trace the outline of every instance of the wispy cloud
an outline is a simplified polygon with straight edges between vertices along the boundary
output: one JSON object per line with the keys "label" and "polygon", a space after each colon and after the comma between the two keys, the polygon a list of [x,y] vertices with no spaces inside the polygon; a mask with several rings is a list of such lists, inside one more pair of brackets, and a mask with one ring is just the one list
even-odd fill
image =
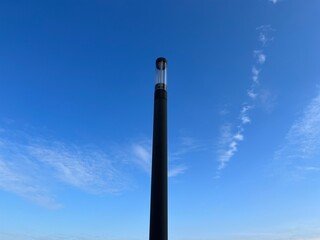
{"label": "wispy cloud", "polygon": [[255,50],[254,53],[255,58],[256,56],[257,63],[262,64],[264,64],[266,60],[266,56],[263,52],[262,50]]}
{"label": "wispy cloud", "polygon": [[257,100],[261,98],[260,75],[261,70],[266,61],[267,57],[264,50],[269,41],[272,41],[271,32],[275,30],[273,30],[270,25],[263,25],[257,28],[258,34],[258,40],[261,44],[261,49],[255,50],[253,51],[254,63],[251,69],[251,77],[252,81],[251,85],[247,90],[247,95],[249,99],[242,103],[242,107],[239,113],[239,122],[235,124],[236,128],[232,128],[230,124],[223,125],[221,128],[220,138],[218,146],[218,159],[217,157],[218,164],[216,177],[220,177],[220,171],[225,168],[227,164],[235,154],[238,150],[238,146],[240,142],[244,140],[244,133],[246,125],[252,122],[249,112],[250,110],[254,109]]}
{"label": "wispy cloud", "polygon": [[288,167],[295,169],[306,171],[315,171],[320,169],[320,164],[314,158],[320,155],[320,92],[314,97],[306,107],[301,115],[294,122],[290,128],[286,136],[284,145],[275,153],[275,159],[287,164]]}
{"label": "wispy cloud", "polygon": [[239,132],[234,135],[234,139],[237,141],[243,141],[244,140],[244,136]]}
{"label": "wispy cloud", "polygon": [[223,169],[237,151],[238,149],[238,143],[244,140],[243,129],[239,128],[235,133],[232,130],[232,129],[231,125],[227,124],[223,126],[222,126],[220,130],[221,131],[220,135],[220,139],[218,149],[218,161],[219,163],[218,168],[218,172],[216,177],[220,177],[219,171]]}
{"label": "wispy cloud", "polygon": [[[194,153],[206,149],[205,145],[198,142],[193,138],[184,136],[177,139],[178,143],[173,150],[168,153],[168,162],[169,168],[168,173],[168,177],[175,177],[179,175],[184,174],[189,168],[185,165],[185,161],[182,162],[188,154]],[[151,141],[147,140],[143,141],[137,141],[131,145],[129,153],[126,155],[133,155],[133,162],[141,169],[150,176],[151,176],[152,151]]]}
{"label": "wispy cloud", "polygon": [[274,4],[278,3],[280,1],[278,0],[270,0],[268,1]]}
{"label": "wispy cloud", "polygon": [[255,100],[257,98],[258,94],[259,93],[256,93],[254,89],[250,89],[246,91],[248,92],[247,93],[249,97],[253,100]]}
{"label": "wispy cloud", "polygon": [[132,146],[133,155],[135,156],[134,160],[137,165],[147,173],[150,175],[151,173],[151,161],[152,157],[151,152],[151,144],[141,143],[134,143]]}
{"label": "wispy cloud", "polygon": [[256,66],[253,66],[252,69],[252,79],[255,84],[258,84],[259,83],[258,79],[259,79],[260,70],[257,69]]}
{"label": "wispy cloud", "polygon": [[309,104],[304,111],[303,116],[299,119],[297,119],[290,129],[286,137],[289,145],[295,146],[295,151],[297,155],[302,158],[309,158],[314,156],[314,155],[319,153],[320,149],[320,92]]}
{"label": "wispy cloud", "polygon": [[250,117],[248,115],[248,111],[254,107],[250,105],[245,104],[247,105],[244,105],[240,112],[241,127],[246,124],[250,123],[251,121]]}
{"label": "wispy cloud", "polygon": [[44,164],[52,170],[55,177],[57,177],[61,182],[79,188],[88,192],[96,193],[111,192],[117,192],[123,190],[123,185],[121,179],[121,175],[118,170],[114,167],[112,162],[105,153],[98,149],[81,146],[69,145],[59,142],[47,146],[45,142],[39,142],[26,147],[31,157],[32,157],[40,163]]}
{"label": "wispy cloud", "polygon": [[[258,27],[257,28],[257,29],[259,32],[258,40],[261,42],[263,47],[265,47],[269,42],[274,40],[272,36],[272,32],[274,32],[274,29],[270,26],[272,25],[262,25]],[[278,0],[276,0],[277,3]]]}
{"label": "wispy cloud", "polygon": [[181,174],[185,173],[185,171],[189,168],[184,165],[177,165],[179,166],[174,166],[169,169],[168,173],[168,177],[175,177]]}
{"label": "wispy cloud", "polygon": [[[102,193],[114,193],[124,190],[126,186],[124,177],[116,168],[113,163],[104,152],[95,148],[83,146],[79,146],[55,141],[53,143],[37,137],[32,137],[25,134],[3,130],[0,135],[0,189],[14,193],[32,201],[42,206],[50,208],[56,208],[61,206],[56,200],[52,186],[58,183],[68,185],[82,190],[89,193],[99,194]],[[17,136],[22,139],[13,138],[10,136]]]}
{"label": "wispy cloud", "polygon": [[307,166],[303,168],[305,169],[303,170],[310,171],[316,171],[316,172],[320,171],[320,167],[315,167]]}
{"label": "wispy cloud", "polygon": [[184,157],[185,157],[186,154],[191,153],[202,151],[207,149],[206,145],[202,143],[191,137],[185,136],[178,138],[177,143],[178,141],[178,145],[173,149],[174,150],[169,152],[169,157],[171,161],[178,160]]}
{"label": "wispy cloud", "polygon": [[[129,166],[136,166],[141,169],[150,176],[151,172],[152,147],[151,146],[151,141],[136,141],[129,144],[125,144],[108,152],[92,145],[78,145],[50,139],[50,141],[39,137],[26,134],[25,132],[8,130],[2,128],[0,131],[0,189],[16,194],[46,208],[57,208],[62,207],[54,193],[56,186],[63,185],[70,186],[90,194],[94,194],[117,193],[125,190],[130,187],[130,183],[126,169],[133,169]],[[176,177],[186,172],[188,168],[182,160],[185,155],[192,152],[198,151],[200,147],[193,138],[187,137],[183,137],[179,139],[179,145],[173,153],[169,153],[169,177]]]}
{"label": "wispy cloud", "polygon": [[[61,208],[61,205],[57,203],[54,195],[43,185],[38,183],[37,178],[36,172],[31,173],[32,177],[30,175],[23,173],[16,163],[8,162],[2,159],[1,156],[0,163],[0,188],[6,191],[14,193],[40,205],[47,208]],[[23,164],[22,162],[19,164]]]}

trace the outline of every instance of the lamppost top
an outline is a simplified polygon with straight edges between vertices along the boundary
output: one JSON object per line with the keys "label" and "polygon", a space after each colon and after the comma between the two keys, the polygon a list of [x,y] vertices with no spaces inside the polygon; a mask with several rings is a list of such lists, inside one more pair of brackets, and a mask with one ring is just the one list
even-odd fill
{"label": "lamppost top", "polygon": [[163,57],[158,57],[156,61],[156,74],[155,85],[156,89],[162,89],[166,90],[167,82],[167,60]]}
{"label": "lamppost top", "polygon": [[156,63],[156,68],[160,70],[162,70],[166,69],[167,65],[167,61],[166,58],[162,57],[158,57],[160,58],[157,58]]}

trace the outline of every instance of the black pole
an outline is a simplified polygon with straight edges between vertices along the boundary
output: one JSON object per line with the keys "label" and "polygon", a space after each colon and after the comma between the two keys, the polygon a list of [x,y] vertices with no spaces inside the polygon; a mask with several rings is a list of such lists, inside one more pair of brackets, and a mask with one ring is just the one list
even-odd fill
{"label": "black pole", "polygon": [[149,240],[168,240],[168,227],[167,184],[168,180],[167,171],[167,93],[166,76],[167,62],[165,58],[158,58],[156,61],[156,79],[154,101],[154,114],[153,137],[152,160],[151,196],[150,223]]}

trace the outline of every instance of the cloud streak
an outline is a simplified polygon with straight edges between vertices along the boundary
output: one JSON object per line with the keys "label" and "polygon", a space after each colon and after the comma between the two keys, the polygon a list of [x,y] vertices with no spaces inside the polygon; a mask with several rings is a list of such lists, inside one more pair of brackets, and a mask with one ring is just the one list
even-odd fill
{"label": "cloud streak", "polygon": [[132,150],[134,157],[135,155],[134,161],[140,168],[148,174],[151,175],[151,161],[152,157],[151,150],[151,144],[140,143],[136,143],[132,145]]}
{"label": "cloud streak", "polygon": [[254,53],[254,55],[256,59],[257,63],[261,65],[265,63],[266,59],[266,55],[264,54],[262,50],[255,50]]}
{"label": "cloud streak", "polygon": [[220,171],[225,168],[227,164],[237,151],[239,142],[243,141],[244,139],[244,135],[242,134],[243,130],[239,128],[237,132],[233,133],[232,130],[231,126],[226,124],[227,125],[222,126],[220,135],[220,139],[218,153],[218,162],[219,164],[217,169],[218,171],[216,178],[220,176]]}
{"label": "cloud streak", "polygon": [[274,4],[278,3],[280,1],[278,0],[270,0],[268,1]]}
{"label": "cloud streak", "polygon": [[178,166],[174,166],[169,169],[168,173],[168,177],[175,177],[179,175],[186,173],[184,172],[189,168],[184,165],[176,165]]}
{"label": "cloud streak", "polygon": [[[151,166],[152,152],[151,141],[136,141],[126,145],[122,145],[117,148],[112,146],[108,153],[100,148],[90,145],[80,145],[42,138],[26,134],[25,132],[9,130],[0,128],[0,189],[16,194],[46,208],[59,208],[63,206],[58,202],[54,192],[55,187],[62,185],[69,186],[90,194],[109,194],[118,193],[126,190],[130,187],[130,183],[127,170],[135,166],[151,177]],[[169,167],[168,176],[172,178],[184,174],[188,168],[181,160],[186,154],[202,150],[203,146],[197,143],[193,138],[187,137],[179,138],[179,143],[175,151],[169,154]]]}
{"label": "cloud streak", "polygon": [[[122,192],[126,187],[126,182],[124,177],[105,153],[95,148],[91,148],[84,146],[78,146],[55,141],[53,143],[34,137],[11,131],[2,131],[0,134],[0,188],[6,191],[11,192],[30,200],[39,205],[49,208],[54,208],[61,207],[61,204],[57,203],[52,188],[58,183],[74,187],[86,192],[96,194]],[[9,137],[18,135],[20,139]]]}
{"label": "cloud streak", "polygon": [[218,159],[217,157],[218,164],[216,178],[218,178],[222,169],[226,167],[228,163],[238,150],[238,146],[240,142],[244,140],[244,135],[245,127],[252,122],[249,112],[255,107],[256,102],[260,97],[260,74],[262,66],[264,65],[267,59],[264,49],[268,43],[268,42],[274,40],[271,36],[270,32],[274,31],[270,25],[263,25],[257,28],[258,34],[258,40],[262,46],[261,49],[255,50],[253,51],[254,63],[251,69],[251,76],[252,82],[250,87],[246,90],[248,99],[247,101],[243,102],[242,107],[239,113],[239,121],[236,125],[236,128],[232,128],[230,124],[226,124],[221,127],[220,139],[218,145]]}
{"label": "cloud streak", "polygon": [[[168,153],[168,177],[172,178],[185,173],[189,168],[188,166],[181,162],[181,160],[185,159],[186,155],[192,153],[198,152],[206,149],[205,145],[199,143],[194,139],[190,137],[180,137],[178,140],[179,144],[175,147],[173,151]],[[146,140],[144,141],[138,141],[131,145],[130,149],[127,155],[133,155],[133,161],[135,165],[150,176],[151,176],[152,150],[152,145],[150,140]]]}
{"label": "cloud streak", "polygon": [[[269,25],[262,25],[258,27],[257,26],[257,31],[259,31],[259,34],[258,39],[260,43],[261,43],[264,48],[269,42],[274,40],[272,36],[272,32],[274,32],[274,29]],[[277,2],[276,0],[275,4]]]}
{"label": "cloud streak", "polygon": [[288,168],[292,170],[296,170],[306,172],[317,172],[320,168],[320,164],[314,159],[320,155],[320,90],[317,95],[310,102],[305,108],[301,115],[294,122],[290,128],[286,135],[285,142],[281,148],[275,153],[275,158],[278,163],[281,159],[281,162],[286,164]]}
{"label": "cloud streak", "polygon": [[0,188],[6,191],[14,193],[31,201],[37,204],[47,208],[59,208],[62,206],[57,203],[54,195],[49,192],[47,188],[37,182],[35,177],[33,178],[26,174],[21,172],[22,171],[17,168],[16,164],[5,162],[1,156],[0,163]]}
{"label": "cloud streak", "polygon": [[108,193],[121,191],[123,188],[121,181],[121,175],[118,170],[114,167],[112,162],[106,154],[100,150],[92,148],[82,147],[72,145],[70,146],[60,142],[52,145],[47,145],[43,142],[41,143],[37,143],[27,147],[29,154],[40,163],[51,169],[55,177],[64,183],[81,189],[88,192],[97,193],[101,193],[108,192]]}

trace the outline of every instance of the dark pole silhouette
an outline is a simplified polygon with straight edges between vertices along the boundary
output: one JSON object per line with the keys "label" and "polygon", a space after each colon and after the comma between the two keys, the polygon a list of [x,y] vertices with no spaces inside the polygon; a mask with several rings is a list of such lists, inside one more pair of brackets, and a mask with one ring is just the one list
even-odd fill
{"label": "dark pole silhouette", "polygon": [[153,141],[152,156],[152,168],[151,191],[150,227],[149,236],[149,240],[168,240],[168,222],[167,189],[168,176],[167,175],[167,84],[166,80],[167,62],[165,58],[160,57],[156,61],[156,80],[155,84],[154,107]]}

